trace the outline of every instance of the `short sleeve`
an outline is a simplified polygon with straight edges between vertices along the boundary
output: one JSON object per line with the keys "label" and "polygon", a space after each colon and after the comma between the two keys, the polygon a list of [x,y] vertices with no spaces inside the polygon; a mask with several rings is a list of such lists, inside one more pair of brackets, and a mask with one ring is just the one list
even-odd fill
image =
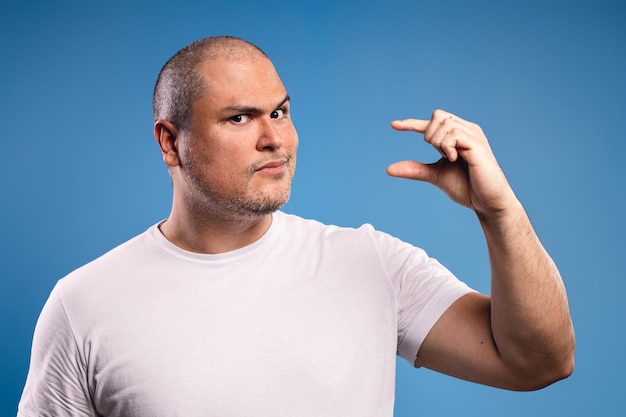
{"label": "short sleeve", "polygon": [[473,290],[459,280],[436,260],[431,258],[427,258],[420,269],[404,277],[402,288],[398,298],[399,333],[398,354],[413,365],[420,347],[427,335],[438,320],[457,299]]}
{"label": "short sleeve", "polygon": [[18,408],[18,417],[45,417],[70,416],[75,417],[96,416],[92,404],[87,386],[86,368],[81,358],[75,340],[70,323],[65,313],[60,295],[59,283],[51,293],[41,313],[36,325],[33,340],[30,366],[24,390]]}
{"label": "short sleeve", "polygon": [[381,261],[385,266],[395,294],[396,301],[398,341],[398,354],[413,365],[420,347],[429,332],[441,316],[457,299],[473,290],[469,287],[435,259],[428,256],[424,250],[382,232],[377,232],[378,247],[381,255]]}

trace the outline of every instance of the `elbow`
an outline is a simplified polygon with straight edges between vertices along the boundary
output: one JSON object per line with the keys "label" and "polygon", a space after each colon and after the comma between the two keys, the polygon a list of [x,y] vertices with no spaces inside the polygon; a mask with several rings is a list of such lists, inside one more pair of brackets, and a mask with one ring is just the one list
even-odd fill
{"label": "elbow", "polygon": [[559,381],[567,378],[573,373],[574,369],[574,359],[573,354],[565,359],[553,365],[545,371],[544,371],[539,380],[538,378],[537,385],[531,390],[537,390],[542,389]]}
{"label": "elbow", "polygon": [[545,384],[542,388],[569,377],[573,373],[575,365],[575,337],[572,331],[571,336],[567,339],[570,343],[566,343],[564,348],[559,354],[552,357],[552,360],[547,361],[544,366],[547,375]]}
{"label": "elbow", "polygon": [[514,390],[525,391],[534,391],[542,389],[559,381],[567,378],[574,372],[574,351],[572,347],[570,351],[548,361],[539,361],[533,366],[533,370],[523,373],[524,377],[519,381],[520,385]]}
{"label": "elbow", "polygon": [[574,350],[573,346],[572,348],[566,357],[561,363],[559,369],[560,373],[558,374],[559,378],[555,380],[555,382],[559,380],[568,378],[572,374],[574,370],[575,365]]}
{"label": "elbow", "polygon": [[509,356],[507,361],[508,367],[508,373],[511,377],[510,384],[507,389],[515,391],[534,391],[542,389],[559,381],[567,378],[573,373],[575,365],[575,337],[572,331],[570,335],[557,339],[555,338],[553,343],[536,350],[532,349],[519,350],[515,356]]}
{"label": "elbow", "polygon": [[573,347],[564,358],[554,368],[554,376],[551,383],[557,382],[557,381],[568,378],[573,372],[575,366],[574,351]]}
{"label": "elbow", "polygon": [[569,331],[559,337],[552,338],[552,343],[546,344],[544,348],[525,357],[526,359],[517,363],[523,366],[518,368],[521,372],[518,375],[522,376],[522,381],[518,380],[523,387],[521,391],[533,391],[542,389],[559,381],[567,378],[573,373],[575,365],[575,350],[576,340],[573,328],[571,325]]}

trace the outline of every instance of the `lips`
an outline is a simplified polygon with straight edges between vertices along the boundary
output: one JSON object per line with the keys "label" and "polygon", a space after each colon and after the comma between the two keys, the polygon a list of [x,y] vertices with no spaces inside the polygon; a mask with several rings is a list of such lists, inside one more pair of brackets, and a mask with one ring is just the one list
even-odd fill
{"label": "lips", "polygon": [[286,161],[277,161],[275,162],[271,162],[264,165],[257,169],[258,170],[271,169],[283,166],[286,164]]}
{"label": "lips", "polygon": [[284,173],[286,169],[286,166],[290,159],[288,156],[283,159],[270,161],[264,163],[255,169],[255,172],[271,174],[274,175]]}

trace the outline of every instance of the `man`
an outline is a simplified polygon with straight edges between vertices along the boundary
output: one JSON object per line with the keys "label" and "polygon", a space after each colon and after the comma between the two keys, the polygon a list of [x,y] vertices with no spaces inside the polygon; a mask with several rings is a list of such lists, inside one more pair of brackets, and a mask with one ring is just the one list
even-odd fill
{"label": "man", "polygon": [[407,160],[389,166],[389,175],[431,182],[449,195],[452,200],[475,210],[487,239],[492,270],[492,296],[476,294],[423,251],[368,226],[355,229],[328,226],[277,211],[288,200],[295,168],[298,138],[290,117],[290,98],[268,57],[252,44],[237,38],[214,36],[187,46],[166,63],[158,78],[154,96],[154,134],[173,182],[173,203],[169,218],[59,281],[42,312],[35,333],[30,369],[18,416],[392,416],[396,354],[415,364],[471,381],[512,390],[535,390],[568,376],[573,370],[574,337],[564,287],[558,272],[536,236],[523,209],[503,175],[480,127],[444,111],[436,110],[430,120],[393,121],[394,129],[418,132],[443,155],[440,161],[430,166]]}

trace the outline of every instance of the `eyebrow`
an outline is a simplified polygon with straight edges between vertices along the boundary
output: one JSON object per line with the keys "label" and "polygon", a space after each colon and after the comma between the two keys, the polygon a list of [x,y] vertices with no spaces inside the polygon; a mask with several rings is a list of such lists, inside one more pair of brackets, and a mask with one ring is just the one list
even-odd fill
{"label": "eyebrow", "polygon": [[[222,109],[222,112],[228,112],[249,113],[263,113],[262,109],[257,107],[242,105],[237,105],[233,106],[229,106]],[[290,96],[287,94],[283,100],[277,105],[272,110],[277,109],[284,105],[286,102],[290,101]]]}

